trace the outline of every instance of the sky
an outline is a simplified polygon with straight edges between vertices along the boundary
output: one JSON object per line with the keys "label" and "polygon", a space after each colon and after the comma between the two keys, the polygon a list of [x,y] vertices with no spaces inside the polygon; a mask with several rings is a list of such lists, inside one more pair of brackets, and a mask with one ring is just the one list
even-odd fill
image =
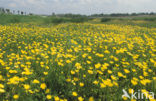
{"label": "sky", "polygon": [[144,12],[156,12],[156,0],[0,0],[0,7],[12,9],[10,10],[18,10],[23,11],[28,13],[43,14],[52,14],[52,12],[53,12],[57,14],[73,13],[76,14],[84,14],[88,15],[93,14],[98,14],[102,13],[106,14],[115,13],[130,13],[137,12],[135,13]]}

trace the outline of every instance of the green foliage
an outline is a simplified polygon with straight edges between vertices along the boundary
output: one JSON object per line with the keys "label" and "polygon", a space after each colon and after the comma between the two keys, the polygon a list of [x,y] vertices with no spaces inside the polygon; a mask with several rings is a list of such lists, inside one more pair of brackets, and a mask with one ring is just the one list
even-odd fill
{"label": "green foliage", "polygon": [[111,18],[103,18],[102,17],[101,22],[108,22],[112,20]]}
{"label": "green foliage", "polygon": [[[112,25],[100,24],[99,25],[86,23],[82,24],[62,24],[55,26],[48,26],[40,27],[35,25],[25,24],[13,24],[5,26],[0,25],[1,36],[0,47],[1,45],[0,54],[0,71],[1,73],[0,78],[3,80],[1,84],[1,92],[4,88],[5,92],[0,94],[1,100],[16,101],[54,101],[54,97],[59,97],[60,101],[65,98],[69,101],[76,101],[81,96],[86,101],[91,97],[93,97],[95,101],[122,101],[122,88],[129,92],[129,88],[134,89],[135,93],[139,90],[145,89],[149,91],[155,92],[155,83],[154,79],[155,73],[155,52],[154,48],[155,44],[155,28],[147,28],[135,26]],[[14,94],[19,94],[19,98],[17,100],[13,99]],[[46,95],[51,95],[52,99],[48,100]],[[22,85],[29,85],[28,90]],[[35,16],[29,16],[29,18],[34,20]],[[64,21],[70,21],[70,19],[63,18]],[[42,84],[46,84],[46,88],[42,88]],[[16,20],[17,16],[11,21],[18,22]],[[56,20],[55,18],[48,19],[49,21]],[[34,79],[38,81],[38,83],[34,83]],[[73,92],[75,92],[78,94],[73,96]],[[19,22],[23,21],[22,17]],[[110,21],[112,22],[116,20]]]}
{"label": "green foliage", "polygon": [[86,22],[91,19],[87,18],[88,17],[75,17],[71,18],[59,17],[47,17],[49,18],[45,18],[44,23],[46,24],[53,23],[54,24],[67,23],[71,22],[72,23],[81,23]]}
{"label": "green foliage", "polygon": [[51,22],[55,24],[64,23],[68,21],[67,19],[61,18],[53,18],[52,17]]}
{"label": "green foliage", "polygon": [[51,24],[49,23],[58,24],[67,22],[67,20],[63,18],[52,17],[48,17],[44,19],[44,24]]}
{"label": "green foliage", "polygon": [[20,23],[21,22],[21,18],[19,17],[14,16],[14,17],[11,18],[9,22],[12,23]]}
{"label": "green foliage", "polygon": [[145,21],[156,21],[156,18],[154,17],[150,17],[152,18],[144,18]]}
{"label": "green foliage", "polygon": [[7,14],[1,13],[0,16],[0,23],[1,25],[5,25],[13,23],[36,23],[38,25],[45,26],[43,25],[53,24],[55,25],[63,23],[82,23],[86,22],[93,23],[102,23],[113,24],[130,25],[136,25],[144,27],[156,27],[156,17],[154,16],[149,16],[143,17],[145,16],[141,16],[133,17],[135,16],[127,17],[112,17],[96,18],[93,19],[98,19],[95,21],[92,20],[93,18],[86,16],[74,15],[67,14],[66,16],[48,16],[50,17],[45,16],[29,15],[17,15]]}
{"label": "green foliage", "polygon": [[74,18],[70,19],[70,22],[77,23],[82,23],[89,20],[89,18],[85,17],[77,17],[79,18]]}
{"label": "green foliage", "polygon": [[37,23],[41,23],[42,22],[44,18],[40,16],[35,16],[31,15],[33,16],[23,15],[19,15],[5,14],[0,14],[0,24],[4,25],[12,23],[31,23],[29,22],[33,23],[33,22]]}

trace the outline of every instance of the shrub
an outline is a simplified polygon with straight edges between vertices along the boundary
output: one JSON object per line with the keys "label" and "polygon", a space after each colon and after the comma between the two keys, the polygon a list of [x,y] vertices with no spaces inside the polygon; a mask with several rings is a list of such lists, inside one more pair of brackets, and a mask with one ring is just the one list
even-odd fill
{"label": "shrub", "polygon": [[68,20],[64,18],[59,18],[53,17],[49,17],[45,19],[44,22],[44,23],[48,24],[51,23],[58,24],[68,22]]}
{"label": "shrub", "polygon": [[144,18],[145,21],[156,21],[156,18]]}
{"label": "shrub", "polygon": [[57,17],[48,17],[50,18],[46,18],[44,22],[47,23],[52,23],[57,24],[70,22],[75,23],[81,23],[85,22],[89,20],[89,18],[85,17],[79,17],[67,18],[63,18],[59,17],[61,18]]}
{"label": "shrub", "polygon": [[111,18],[103,18],[102,17],[101,22],[108,22],[112,20]]}
{"label": "shrub", "polygon": [[89,20],[89,18],[83,17],[79,17],[77,18],[72,18],[71,17],[70,22],[77,23],[82,23]]}
{"label": "shrub", "polygon": [[21,21],[20,17],[18,17],[14,16],[14,17],[10,19],[10,23],[19,23]]}
{"label": "shrub", "polygon": [[67,20],[63,18],[53,18],[52,17],[51,22],[57,24],[67,22]]}

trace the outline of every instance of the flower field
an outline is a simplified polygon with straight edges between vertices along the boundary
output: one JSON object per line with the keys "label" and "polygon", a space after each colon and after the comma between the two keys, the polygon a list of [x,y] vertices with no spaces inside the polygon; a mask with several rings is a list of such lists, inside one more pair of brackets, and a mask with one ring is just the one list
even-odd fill
{"label": "flower field", "polygon": [[130,96],[134,92],[146,93],[142,96],[144,100],[156,101],[149,92],[156,92],[156,28],[148,28],[136,26],[95,24],[90,24],[86,23],[82,24],[69,24],[61,24],[54,26],[38,26],[34,24],[13,24],[4,26],[0,25],[0,101],[120,101],[124,100],[129,101],[138,101],[140,95],[138,94],[132,99],[126,97],[122,97],[124,88]]}

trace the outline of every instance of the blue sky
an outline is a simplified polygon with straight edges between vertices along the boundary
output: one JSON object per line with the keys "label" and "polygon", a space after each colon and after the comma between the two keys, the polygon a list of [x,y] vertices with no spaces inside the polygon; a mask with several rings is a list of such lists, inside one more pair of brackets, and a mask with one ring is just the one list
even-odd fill
{"label": "blue sky", "polygon": [[83,14],[87,14],[104,13],[108,14],[111,13],[123,13],[142,12],[156,12],[156,8],[155,3],[156,5],[156,0],[0,0],[0,7],[9,8],[13,10],[20,10],[37,14],[51,14],[52,12],[59,13],[68,13]]}

